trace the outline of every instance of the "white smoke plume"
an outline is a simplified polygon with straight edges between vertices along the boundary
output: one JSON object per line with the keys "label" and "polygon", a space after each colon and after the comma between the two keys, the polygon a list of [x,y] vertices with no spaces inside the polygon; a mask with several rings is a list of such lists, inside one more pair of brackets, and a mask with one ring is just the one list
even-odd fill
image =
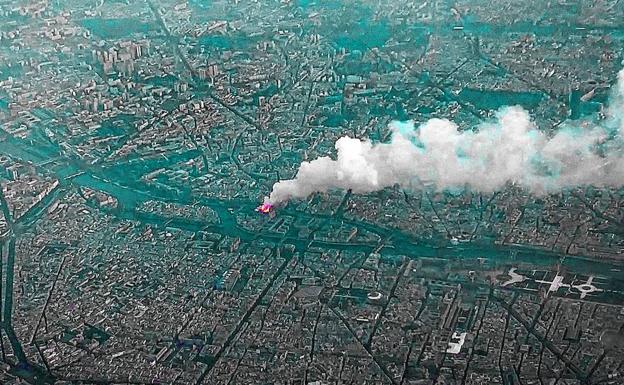
{"label": "white smoke plume", "polygon": [[617,84],[613,87],[606,119],[599,122],[567,122],[552,136],[539,130],[523,108],[517,106],[501,108],[493,121],[480,124],[475,129],[461,132],[456,124],[448,120],[434,118],[416,127],[412,121],[391,123],[392,136],[389,143],[379,143],[347,137],[340,138],[335,144],[337,155],[336,160],[326,156],[301,164],[295,178],[274,183],[270,196],[265,198],[265,203],[273,205],[295,198],[304,198],[315,192],[324,192],[330,189],[350,189],[355,193],[367,193],[397,184],[404,188],[414,189],[426,186],[437,190],[465,188],[482,192],[491,192],[501,189],[508,183],[519,185],[536,194],[553,192],[570,187],[589,185],[597,186],[624,186],[624,69],[618,75]]}

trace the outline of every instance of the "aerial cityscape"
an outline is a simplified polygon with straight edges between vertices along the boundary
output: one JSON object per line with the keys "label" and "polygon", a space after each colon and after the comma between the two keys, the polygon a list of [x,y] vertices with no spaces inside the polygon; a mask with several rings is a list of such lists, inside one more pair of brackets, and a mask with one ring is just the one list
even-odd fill
{"label": "aerial cityscape", "polygon": [[0,384],[362,385],[624,385],[624,0],[0,0]]}

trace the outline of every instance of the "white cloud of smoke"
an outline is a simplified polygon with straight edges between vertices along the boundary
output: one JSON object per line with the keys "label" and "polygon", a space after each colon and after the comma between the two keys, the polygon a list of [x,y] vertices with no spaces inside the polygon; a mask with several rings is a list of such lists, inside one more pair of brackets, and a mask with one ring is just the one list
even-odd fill
{"label": "white cloud of smoke", "polygon": [[446,119],[431,119],[417,127],[411,122],[391,122],[392,137],[389,143],[378,143],[346,137],[340,138],[335,144],[337,155],[336,160],[326,156],[301,164],[295,179],[275,182],[270,196],[265,199],[266,203],[277,204],[293,198],[304,198],[315,192],[324,192],[330,189],[351,189],[355,194],[375,191],[398,184],[404,188],[414,189],[426,186],[439,190],[465,188],[482,192],[491,192],[501,189],[508,183],[517,184],[537,194],[553,192],[569,187],[588,185],[601,186],[624,186],[624,69],[618,75],[618,81],[613,88],[606,119],[598,123],[584,122],[567,122],[552,136],[538,130],[526,110],[518,106],[501,108],[494,120],[480,124],[475,130],[459,132],[456,124]]}

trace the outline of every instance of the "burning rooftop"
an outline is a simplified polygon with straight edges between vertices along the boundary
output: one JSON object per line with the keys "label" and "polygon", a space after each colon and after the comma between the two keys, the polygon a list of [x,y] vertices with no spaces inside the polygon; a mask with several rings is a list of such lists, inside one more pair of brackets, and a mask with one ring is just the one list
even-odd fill
{"label": "burning rooftop", "polygon": [[264,214],[268,214],[272,211],[273,207],[274,206],[270,203],[266,202],[256,208],[256,211]]}

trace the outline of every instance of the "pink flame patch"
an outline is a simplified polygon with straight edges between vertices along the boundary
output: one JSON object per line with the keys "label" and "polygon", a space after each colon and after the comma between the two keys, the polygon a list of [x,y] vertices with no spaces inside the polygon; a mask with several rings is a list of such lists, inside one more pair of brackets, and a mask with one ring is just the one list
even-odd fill
{"label": "pink flame patch", "polygon": [[264,203],[256,208],[256,211],[265,214],[269,214],[273,208],[273,205],[265,202],[266,203]]}

